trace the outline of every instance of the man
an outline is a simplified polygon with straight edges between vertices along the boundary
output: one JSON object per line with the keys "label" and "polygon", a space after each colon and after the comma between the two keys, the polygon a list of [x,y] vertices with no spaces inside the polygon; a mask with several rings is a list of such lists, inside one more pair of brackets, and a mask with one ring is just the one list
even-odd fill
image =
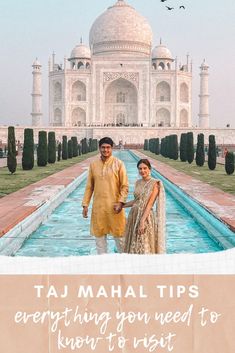
{"label": "man", "polygon": [[92,195],[94,195],[91,219],[91,234],[95,237],[96,241],[97,253],[100,254],[107,253],[107,234],[111,234],[114,238],[118,252],[122,252],[122,239],[125,227],[125,215],[122,207],[126,200],[128,193],[128,181],[124,163],[112,155],[113,142],[111,138],[105,137],[99,141],[100,158],[91,163],[90,167],[84,196],[82,204],[83,208],[83,217],[88,218],[88,208]]}

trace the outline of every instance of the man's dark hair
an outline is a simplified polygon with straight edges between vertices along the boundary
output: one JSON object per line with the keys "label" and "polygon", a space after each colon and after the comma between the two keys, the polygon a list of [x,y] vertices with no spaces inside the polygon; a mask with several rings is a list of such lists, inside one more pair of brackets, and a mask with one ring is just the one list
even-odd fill
{"label": "man's dark hair", "polygon": [[114,143],[112,139],[108,137],[105,137],[103,138],[99,141],[99,147],[101,147],[101,145],[106,144],[112,145],[111,146],[112,148]]}

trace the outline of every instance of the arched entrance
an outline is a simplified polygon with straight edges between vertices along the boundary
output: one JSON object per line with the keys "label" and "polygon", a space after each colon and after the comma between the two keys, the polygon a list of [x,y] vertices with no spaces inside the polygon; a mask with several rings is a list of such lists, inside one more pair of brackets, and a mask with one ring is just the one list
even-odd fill
{"label": "arched entrance", "polygon": [[108,125],[136,125],[138,122],[138,106],[137,89],[132,83],[125,79],[120,78],[112,82],[107,88],[105,94],[105,119],[104,123]]}
{"label": "arched entrance", "polygon": [[79,108],[75,108],[72,112],[72,126],[85,126],[86,124],[86,112],[82,109],[78,107]]}
{"label": "arched entrance", "polygon": [[158,110],[156,114],[156,124],[157,126],[166,127],[170,127],[171,120],[170,111],[164,108],[162,108]]}

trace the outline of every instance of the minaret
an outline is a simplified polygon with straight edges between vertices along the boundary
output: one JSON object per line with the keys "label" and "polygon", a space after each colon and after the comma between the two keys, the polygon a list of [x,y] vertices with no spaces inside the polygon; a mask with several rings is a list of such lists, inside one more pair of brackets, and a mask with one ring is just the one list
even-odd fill
{"label": "minaret", "polygon": [[209,75],[208,71],[209,67],[205,62],[205,58],[200,68],[201,72],[200,73],[200,93],[199,98],[200,96],[199,116],[199,127],[202,128],[209,128],[209,96],[208,83]]}
{"label": "minaret", "polygon": [[32,118],[32,126],[41,126],[42,124],[42,104],[41,83],[41,75],[42,75],[41,71],[41,67],[42,67],[38,60],[36,59],[32,65],[33,69],[33,73],[32,71],[33,77],[33,81],[32,102],[32,114],[31,112]]}

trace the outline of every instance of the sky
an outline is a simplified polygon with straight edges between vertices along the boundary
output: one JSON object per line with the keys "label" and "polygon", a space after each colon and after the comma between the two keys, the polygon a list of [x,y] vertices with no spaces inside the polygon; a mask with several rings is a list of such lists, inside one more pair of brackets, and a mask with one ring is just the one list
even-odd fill
{"label": "sky", "polygon": [[[90,27],[98,16],[117,0],[68,0],[0,0],[0,125],[31,125],[32,64],[37,56],[42,65],[43,95],[43,124],[48,125],[48,60],[53,51],[56,53],[56,62],[63,63],[64,56],[69,57],[74,46],[79,43],[82,35],[84,43],[88,44]],[[193,126],[198,125],[199,99],[199,68],[204,58],[210,68],[209,88],[210,96],[210,127],[225,127],[228,123],[235,129],[235,0],[167,0],[163,3],[158,0],[127,0],[136,10],[148,19],[154,34],[154,45],[159,44],[160,39],[171,51],[174,57],[178,57],[179,62],[184,63],[188,52],[193,62]],[[175,8],[173,11],[167,11],[166,4]],[[187,9],[179,11],[179,5],[184,5]]]}

